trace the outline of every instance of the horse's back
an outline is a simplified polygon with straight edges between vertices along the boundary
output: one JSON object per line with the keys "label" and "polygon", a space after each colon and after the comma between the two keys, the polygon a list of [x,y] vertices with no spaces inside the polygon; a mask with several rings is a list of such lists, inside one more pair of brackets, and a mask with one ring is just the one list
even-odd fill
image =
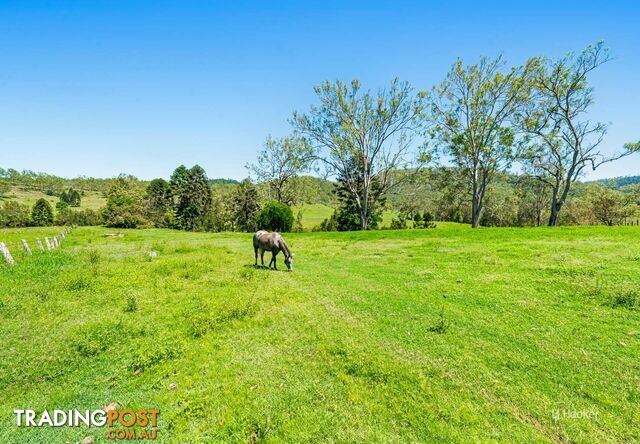
{"label": "horse's back", "polygon": [[254,234],[253,241],[254,248],[260,248],[264,250],[271,250],[277,245],[277,241],[280,236],[278,232],[269,232],[265,230],[259,230]]}

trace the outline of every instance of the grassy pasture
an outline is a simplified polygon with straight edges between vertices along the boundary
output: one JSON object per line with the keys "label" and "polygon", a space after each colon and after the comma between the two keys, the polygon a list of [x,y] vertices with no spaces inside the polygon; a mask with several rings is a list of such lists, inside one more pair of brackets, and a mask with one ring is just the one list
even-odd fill
{"label": "grassy pasture", "polygon": [[[27,257],[16,249],[17,266],[0,265],[0,442],[76,442],[88,435],[104,443],[107,429],[43,428],[17,429],[13,409],[97,409],[116,401],[122,408],[160,408],[160,442],[245,442],[250,439],[274,442],[471,442],[477,441],[532,442],[635,442],[640,440],[640,293],[640,230],[636,227],[587,227],[480,229],[441,223],[437,229],[348,233],[299,233],[285,236],[295,254],[293,274],[254,268],[250,233],[186,233],[167,230],[125,230],[125,238],[103,238],[104,228],[77,228],[59,250]],[[0,240],[11,243],[61,231],[56,228],[0,231]],[[154,260],[145,253],[157,250]]]}
{"label": "grassy pasture", "polygon": [[[335,209],[323,204],[304,204],[293,207],[294,216],[297,216],[298,212],[302,210],[302,224],[305,230],[310,230],[332,215]],[[380,225],[382,227],[389,227],[395,214],[393,211],[387,210],[383,212],[383,216]]]}
{"label": "grassy pasture", "polygon": [[[59,201],[59,198],[55,196],[50,196],[40,191],[34,190],[25,190],[18,187],[14,187],[0,198],[0,202],[7,200],[15,200],[20,203],[25,204],[32,207],[38,199],[43,198],[47,200],[55,210],[55,204]],[[83,196],[82,196],[80,208],[97,210],[105,206],[106,200],[101,193],[94,191],[85,191]]]}

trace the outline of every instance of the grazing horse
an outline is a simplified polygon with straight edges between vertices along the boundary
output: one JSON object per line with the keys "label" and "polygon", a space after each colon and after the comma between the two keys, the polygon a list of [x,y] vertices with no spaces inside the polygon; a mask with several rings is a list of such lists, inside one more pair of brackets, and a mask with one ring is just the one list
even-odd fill
{"label": "grazing horse", "polygon": [[269,232],[261,229],[260,231],[256,232],[253,238],[253,242],[255,257],[255,266],[257,266],[258,252],[260,249],[262,267],[264,264],[264,252],[269,250],[272,254],[272,258],[268,265],[270,269],[272,262],[276,271],[276,256],[281,250],[285,257],[284,261],[289,271],[293,271],[293,260],[292,255],[286,243],[280,234],[276,232]]}

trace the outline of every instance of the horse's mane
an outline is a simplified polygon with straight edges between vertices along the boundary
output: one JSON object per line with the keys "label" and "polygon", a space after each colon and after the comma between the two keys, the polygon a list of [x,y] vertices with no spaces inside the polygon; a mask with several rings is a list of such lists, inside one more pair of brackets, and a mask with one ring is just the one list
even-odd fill
{"label": "horse's mane", "polygon": [[284,239],[285,238],[280,237],[281,244],[280,247],[283,251],[285,254],[285,258],[288,257],[292,256],[291,255],[290,251]]}

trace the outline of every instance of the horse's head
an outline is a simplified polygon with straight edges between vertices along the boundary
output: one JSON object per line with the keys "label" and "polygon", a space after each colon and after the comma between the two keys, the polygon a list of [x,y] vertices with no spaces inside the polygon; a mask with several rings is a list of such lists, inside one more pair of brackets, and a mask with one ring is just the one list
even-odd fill
{"label": "horse's head", "polygon": [[291,255],[287,256],[284,261],[288,269],[288,271],[293,271],[293,256]]}

